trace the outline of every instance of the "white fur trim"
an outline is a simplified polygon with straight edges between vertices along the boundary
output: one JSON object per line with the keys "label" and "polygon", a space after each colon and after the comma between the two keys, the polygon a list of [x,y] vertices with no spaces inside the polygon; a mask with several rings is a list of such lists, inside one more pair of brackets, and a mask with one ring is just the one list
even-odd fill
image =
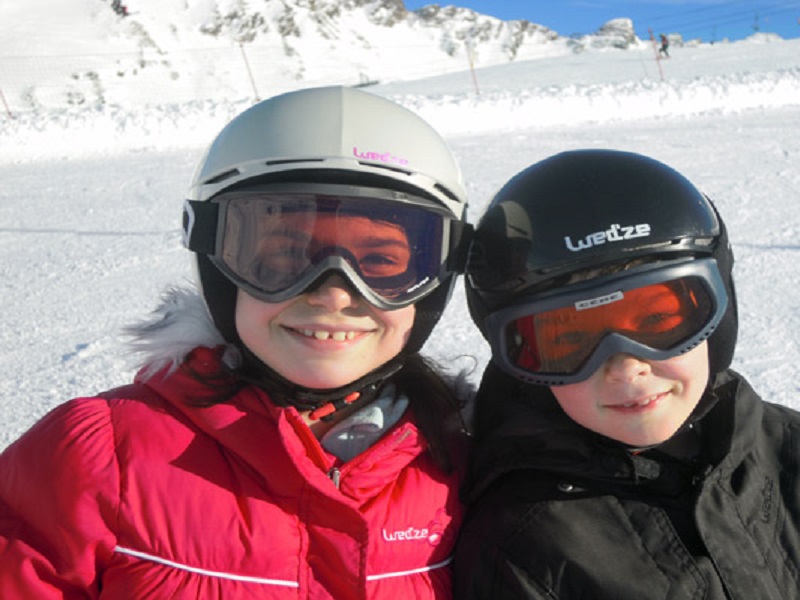
{"label": "white fur trim", "polygon": [[[198,347],[207,347],[211,348],[224,345],[225,341],[215,326],[202,298],[197,290],[172,286],[164,293],[160,304],[148,318],[124,328],[123,333],[131,338],[129,345],[132,353],[143,357],[140,366],[144,367],[144,376],[149,377],[165,368],[174,371],[192,350]],[[230,346],[224,360],[232,364],[236,362],[235,350]]]}

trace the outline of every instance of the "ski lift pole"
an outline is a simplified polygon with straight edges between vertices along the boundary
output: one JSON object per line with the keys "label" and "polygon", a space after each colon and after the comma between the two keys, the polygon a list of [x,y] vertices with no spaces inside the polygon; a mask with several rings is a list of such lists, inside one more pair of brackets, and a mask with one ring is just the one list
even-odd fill
{"label": "ski lift pole", "polygon": [[468,60],[471,74],[473,82],[475,89],[476,95],[480,96],[480,91],[479,89],[477,77],[474,66],[473,51],[472,46],[471,37],[467,39],[466,38],[465,42]]}
{"label": "ski lift pole", "polygon": [[10,110],[9,106],[7,102],[4,94],[0,88],[0,99],[2,99],[2,101],[9,118],[13,119],[15,117],[14,116]]}
{"label": "ski lift pole", "polygon": [[655,59],[658,66],[661,81],[664,82],[664,76],[657,44],[654,35],[652,28],[648,28],[649,35],[651,40],[654,52]]}
{"label": "ski lift pole", "polygon": [[239,42],[240,49],[246,68],[256,101],[261,101],[258,93],[253,75],[242,42]]}

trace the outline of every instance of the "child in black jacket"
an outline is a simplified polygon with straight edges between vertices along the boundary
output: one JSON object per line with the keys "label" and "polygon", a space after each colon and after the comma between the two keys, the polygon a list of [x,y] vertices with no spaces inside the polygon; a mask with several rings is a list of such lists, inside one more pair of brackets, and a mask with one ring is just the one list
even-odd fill
{"label": "child in black jacket", "polygon": [[465,492],[469,512],[455,556],[455,598],[517,598],[617,600],[668,599],[800,599],[800,414],[762,401],[741,375],[729,369],[736,341],[737,313],[732,273],[733,257],[723,221],[710,201],[679,173],[656,161],[636,154],[604,150],[583,150],[560,154],[525,169],[502,188],[479,223],[468,269],[467,294],[473,319],[492,346],[493,358],[483,377],[476,405],[476,442]]}

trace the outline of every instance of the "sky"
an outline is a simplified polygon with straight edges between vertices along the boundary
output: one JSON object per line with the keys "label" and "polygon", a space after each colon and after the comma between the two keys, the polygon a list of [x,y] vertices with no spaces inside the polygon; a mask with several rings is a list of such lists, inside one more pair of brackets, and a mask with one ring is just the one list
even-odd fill
{"label": "sky", "polygon": [[[442,1],[440,5],[453,5],[470,8],[478,12],[506,20],[523,19],[546,26],[564,36],[593,33],[609,20],[622,17],[631,18],[639,38],[648,39],[650,28],[657,37],[659,33],[679,33],[686,40],[699,38],[706,42],[743,39],[756,31],[775,33],[786,39],[800,37],[800,1],[703,0],[621,1],[599,0],[456,0],[452,2]],[[433,3],[427,0],[405,0],[406,9],[414,10]]]}
{"label": "sky", "polygon": [[[649,47],[614,51],[595,49],[484,68],[478,74],[482,92],[475,94],[467,71],[365,87],[416,111],[445,136],[461,165],[470,202],[468,219],[478,220],[494,192],[520,169],[559,152],[579,148],[614,148],[647,154],[681,171],[715,201],[727,224],[736,257],[735,275],[740,318],[739,340],[733,364],[766,400],[800,409],[800,318],[796,282],[800,280],[800,77],[797,67],[800,41],[760,40],[676,48],[670,60],[660,61],[663,80]],[[0,339],[0,449],[17,438],[45,412],[73,397],[90,395],[131,381],[139,360],[131,355],[121,328],[148,316],[169,286],[193,286],[194,277],[189,252],[181,246],[180,213],[193,170],[211,140],[230,119],[253,103],[247,94],[235,96],[222,86],[201,102],[177,102],[172,94],[183,78],[165,87],[150,87],[122,78],[116,91],[119,104],[19,111],[12,118],[0,111],[0,299],[3,307]],[[468,316],[462,283],[458,283],[443,318],[424,347],[424,353],[455,370],[466,369],[476,382],[489,358],[488,346]],[[125,91],[134,98],[148,93],[147,104],[122,102]],[[88,30],[75,30],[74,35],[89,38]],[[414,58],[422,65],[427,48]],[[21,75],[9,69],[7,79]]]}

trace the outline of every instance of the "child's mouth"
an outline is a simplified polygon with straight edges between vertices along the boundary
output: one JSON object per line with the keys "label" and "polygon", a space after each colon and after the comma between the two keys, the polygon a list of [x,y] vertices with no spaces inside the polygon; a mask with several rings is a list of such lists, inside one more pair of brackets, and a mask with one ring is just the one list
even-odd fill
{"label": "child's mouth", "polygon": [[666,397],[667,393],[659,393],[649,396],[648,396],[632,402],[610,405],[607,407],[616,410],[636,412],[646,410],[650,408],[654,408],[659,402],[661,400]]}

